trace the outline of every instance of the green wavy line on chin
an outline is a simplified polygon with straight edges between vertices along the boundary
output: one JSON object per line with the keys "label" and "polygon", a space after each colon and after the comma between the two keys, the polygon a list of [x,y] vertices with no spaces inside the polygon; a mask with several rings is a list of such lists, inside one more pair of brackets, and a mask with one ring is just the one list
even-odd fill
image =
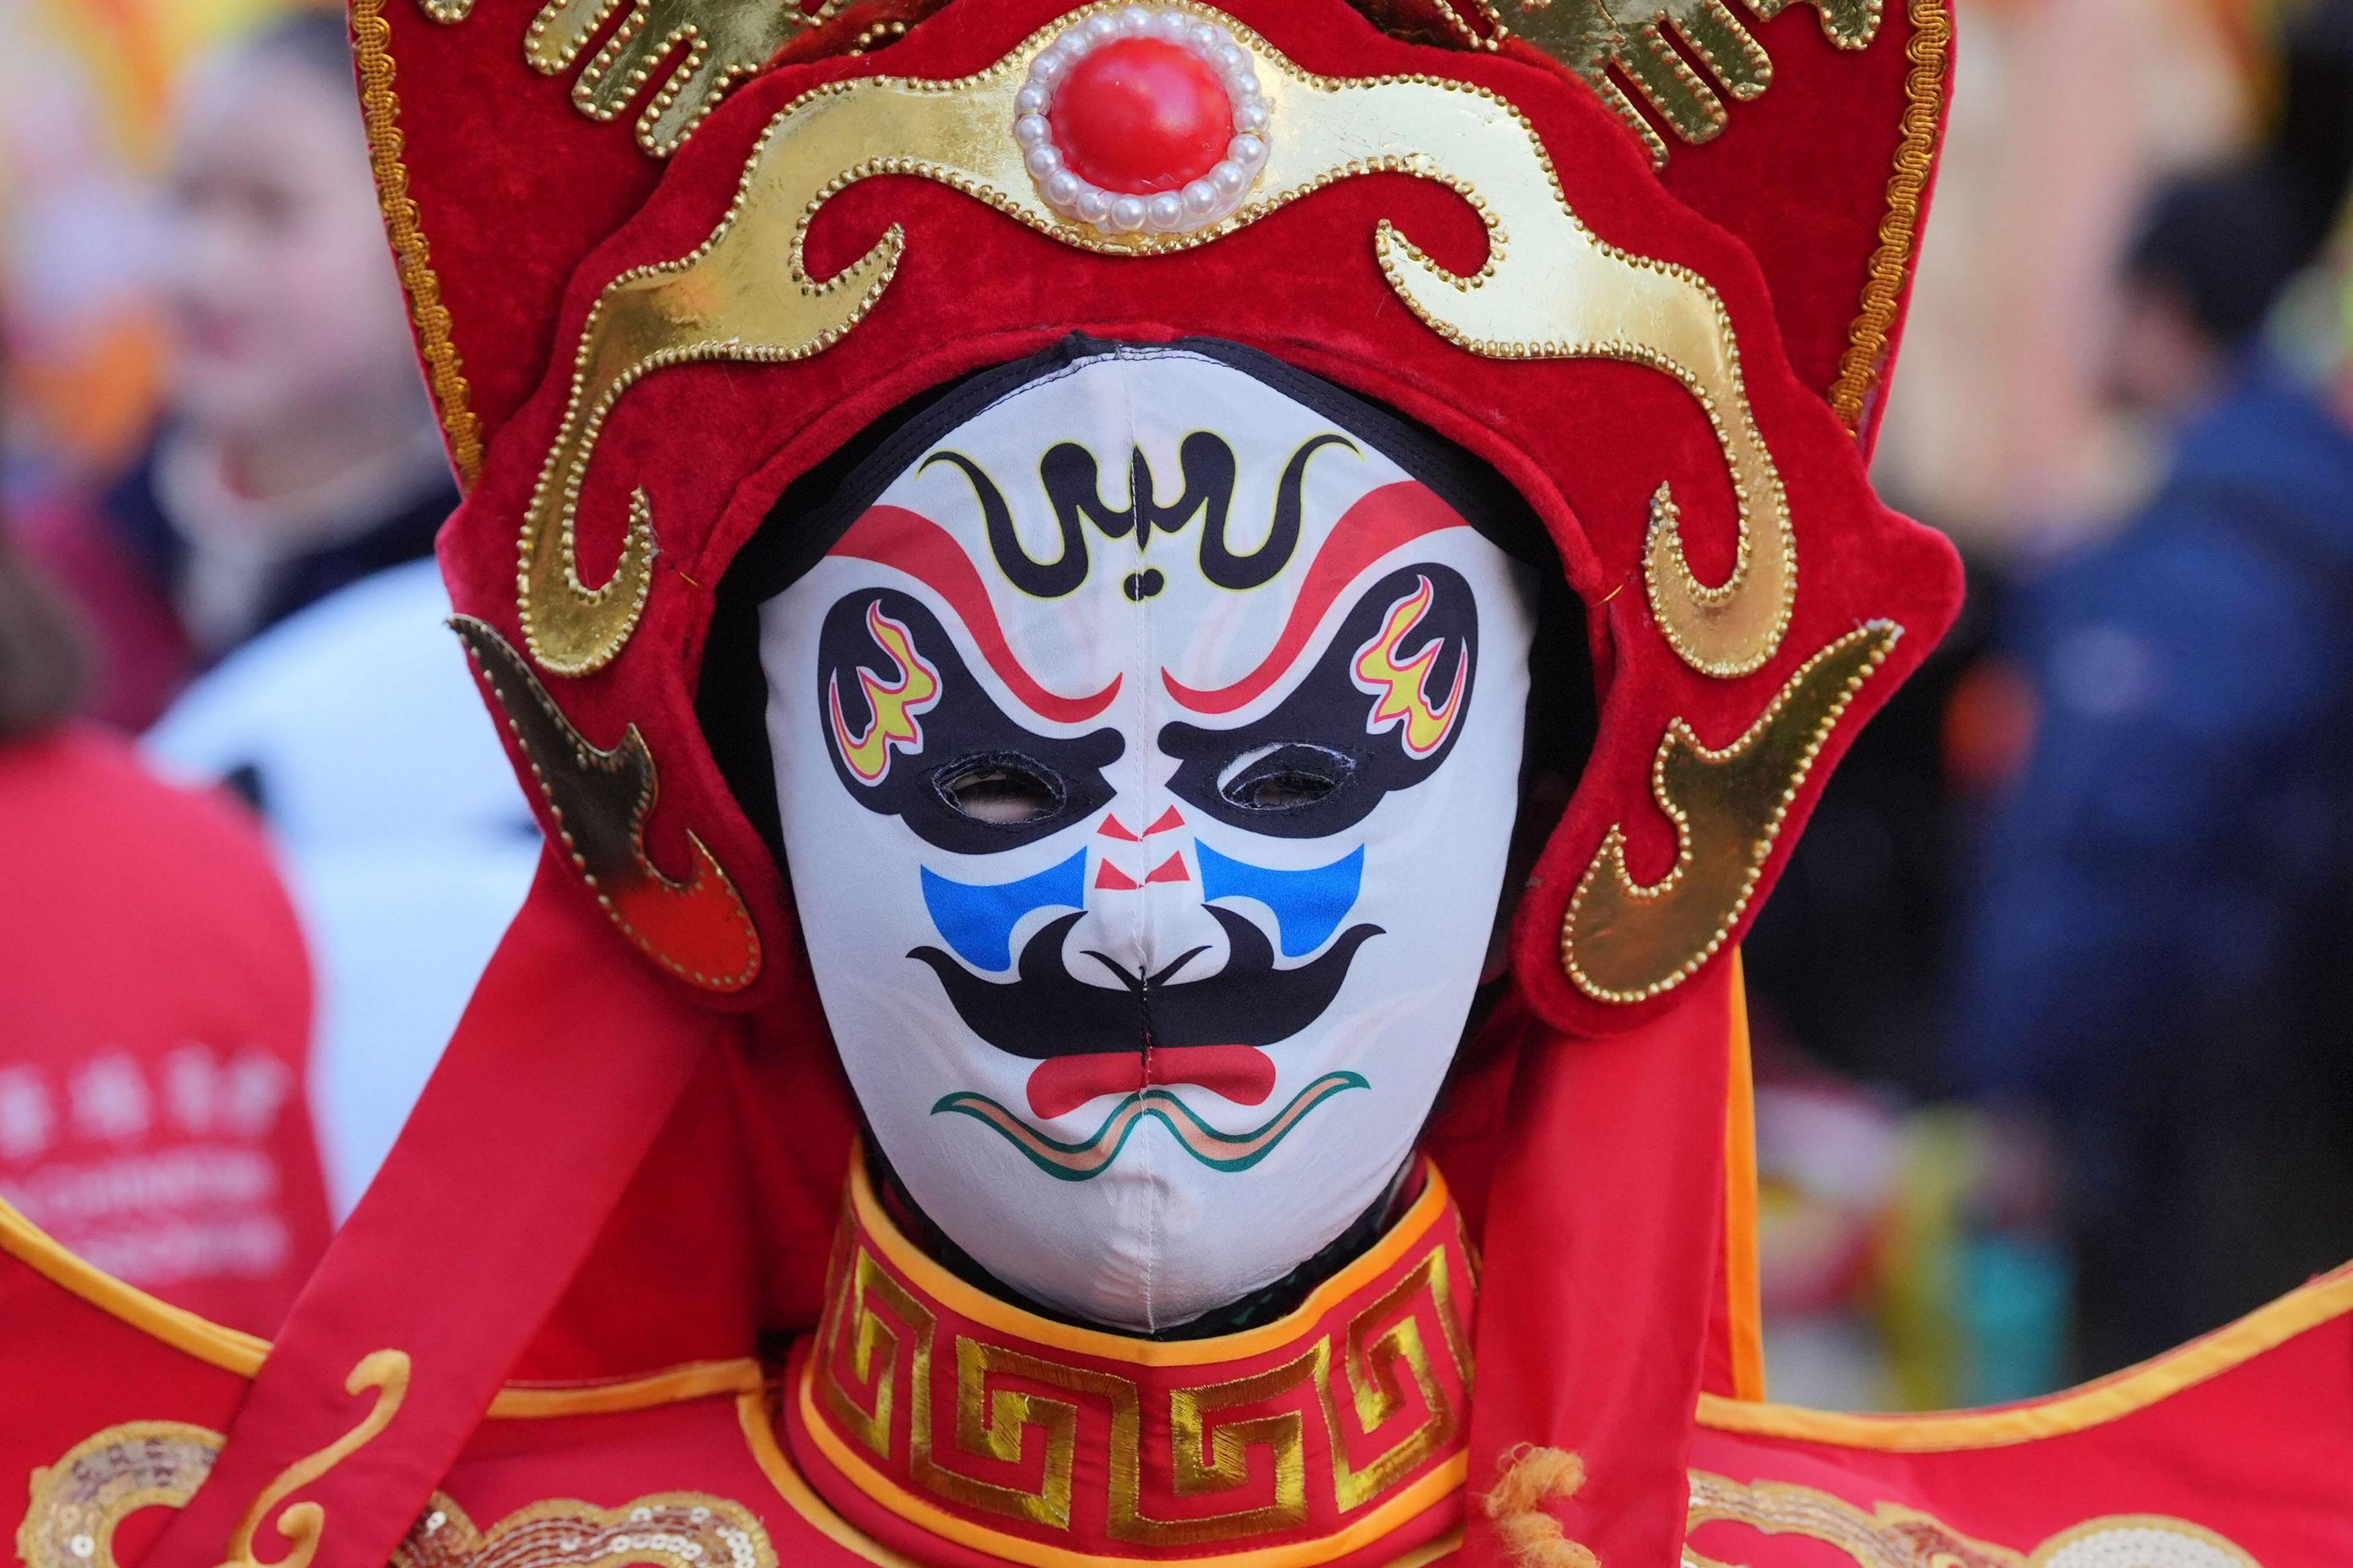
{"label": "green wavy line on chin", "polygon": [[1336,1070],[1315,1079],[1257,1130],[1228,1135],[1208,1125],[1176,1096],[1158,1085],[1128,1095],[1111,1110],[1094,1133],[1073,1143],[1055,1140],[988,1096],[963,1090],[944,1096],[932,1107],[932,1114],[955,1113],[969,1116],[997,1131],[1042,1171],[1060,1181],[1080,1182],[1092,1179],[1113,1163],[1137,1126],[1149,1118],[1164,1124],[1185,1152],[1210,1169],[1229,1173],[1249,1169],[1271,1153],[1307,1115],[1326,1100],[1349,1089],[1371,1088],[1368,1079],[1353,1071]]}

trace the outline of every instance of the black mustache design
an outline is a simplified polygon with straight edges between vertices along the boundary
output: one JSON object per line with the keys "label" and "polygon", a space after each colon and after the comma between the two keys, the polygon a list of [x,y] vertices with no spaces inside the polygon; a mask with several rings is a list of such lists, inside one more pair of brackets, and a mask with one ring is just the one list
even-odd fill
{"label": "black mustache design", "polygon": [[1325,954],[1296,969],[1276,969],[1272,946],[1254,921],[1212,904],[1206,909],[1226,931],[1230,953],[1223,971],[1200,980],[1172,984],[1174,976],[1208,949],[1194,947],[1151,975],[1130,973],[1100,952],[1087,952],[1121,983],[1118,990],[1081,982],[1063,967],[1062,944],[1084,911],[1060,916],[1039,930],[1023,948],[1015,980],[997,983],[977,977],[938,947],[920,946],[907,955],[932,967],[964,1024],[992,1047],[1029,1059],[1213,1045],[1270,1046],[1303,1031],[1324,1012],[1344,983],[1356,951],[1383,928],[1362,922],[1344,931]]}

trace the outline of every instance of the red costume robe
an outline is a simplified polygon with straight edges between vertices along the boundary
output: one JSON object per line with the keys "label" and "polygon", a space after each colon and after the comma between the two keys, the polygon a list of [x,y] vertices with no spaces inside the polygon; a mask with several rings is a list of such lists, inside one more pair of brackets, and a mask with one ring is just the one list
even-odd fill
{"label": "red costume robe", "polygon": [[[0,1239],[30,1306],[10,1326],[0,1459],[30,1482],[18,1547],[29,1568],[768,1563],[1368,1565],[2032,1564],[2044,1568],[2328,1564],[2353,1556],[2353,1279],[2335,1275],[2173,1356],[2079,1391],[2006,1410],[1903,1418],[1830,1415],[1764,1404],[1757,1345],[1746,1042],[1733,950],[1838,754],[1951,619],[1959,577],[1950,549],[1872,497],[1863,468],[1924,211],[1951,51],[1944,2],[1472,7],[1240,0],[1219,11],[1273,88],[1272,152],[1242,210],[1198,234],[1115,235],[1058,216],[1011,138],[1011,88],[1067,13],[1055,0],[879,0],[813,15],[737,0],[649,0],[626,16],[527,0],[357,0],[361,99],[423,357],[469,496],[441,546],[466,636],[555,847],[414,1119],[273,1346],[219,1330],[106,1280],[14,1221]],[[856,1127],[773,859],[729,793],[695,712],[716,584],[789,481],[910,395],[1074,331],[1147,342],[1208,333],[1266,351],[1414,417],[1501,471],[1544,519],[1589,621],[1601,729],[1580,784],[1518,904],[1510,995],[1467,1044],[1425,1145],[1418,1195],[1379,1242],[1284,1318],[1225,1338],[1163,1344],[1041,1321],[958,1281],[898,1231],[852,1167]]]}

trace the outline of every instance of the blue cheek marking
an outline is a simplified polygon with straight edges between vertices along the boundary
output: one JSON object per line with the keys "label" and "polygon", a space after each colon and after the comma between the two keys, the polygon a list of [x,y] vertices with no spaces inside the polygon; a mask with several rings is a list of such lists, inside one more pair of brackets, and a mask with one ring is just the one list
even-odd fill
{"label": "blue cheek marking", "polygon": [[1034,910],[1053,907],[1083,908],[1086,852],[1083,848],[1065,861],[1029,878],[999,885],[968,885],[951,880],[925,868],[920,868],[923,899],[934,926],[952,950],[978,970],[996,973],[1012,967],[1011,935],[1020,920]]}
{"label": "blue cheek marking", "polygon": [[1275,870],[1252,866],[1218,853],[1205,842],[1196,844],[1205,900],[1235,896],[1257,900],[1273,911],[1280,928],[1280,950],[1284,957],[1299,957],[1322,946],[1351,911],[1360,893],[1364,855],[1362,847],[1330,866],[1302,871]]}

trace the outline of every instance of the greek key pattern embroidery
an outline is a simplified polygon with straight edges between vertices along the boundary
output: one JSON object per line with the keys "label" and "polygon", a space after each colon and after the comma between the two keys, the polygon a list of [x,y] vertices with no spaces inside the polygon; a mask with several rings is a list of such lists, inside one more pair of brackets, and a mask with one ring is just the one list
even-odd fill
{"label": "greek key pattern embroidery", "polygon": [[[1286,1361],[1242,1377],[1176,1385],[1039,1348],[994,1342],[944,1322],[860,1241],[847,1254],[818,1333],[810,1373],[822,1416],[892,1479],[957,1510],[1012,1521],[1043,1536],[1068,1538],[1074,1528],[1075,1458],[1082,1443],[1107,1455],[1100,1528],[1114,1542],[1148,1551],[1248,1540],[1335,1521],[1390,1498],[1461,1450],[1472,1369],[1448,1247],[1437,1247],[1344,1323],[1302,1342]],[[1184,1500],[1248,1494],[1249,1503],[1207,1513],[1180,1512]],[[944,1421],[934,1415],[952,1373],[955,1412]]]}

